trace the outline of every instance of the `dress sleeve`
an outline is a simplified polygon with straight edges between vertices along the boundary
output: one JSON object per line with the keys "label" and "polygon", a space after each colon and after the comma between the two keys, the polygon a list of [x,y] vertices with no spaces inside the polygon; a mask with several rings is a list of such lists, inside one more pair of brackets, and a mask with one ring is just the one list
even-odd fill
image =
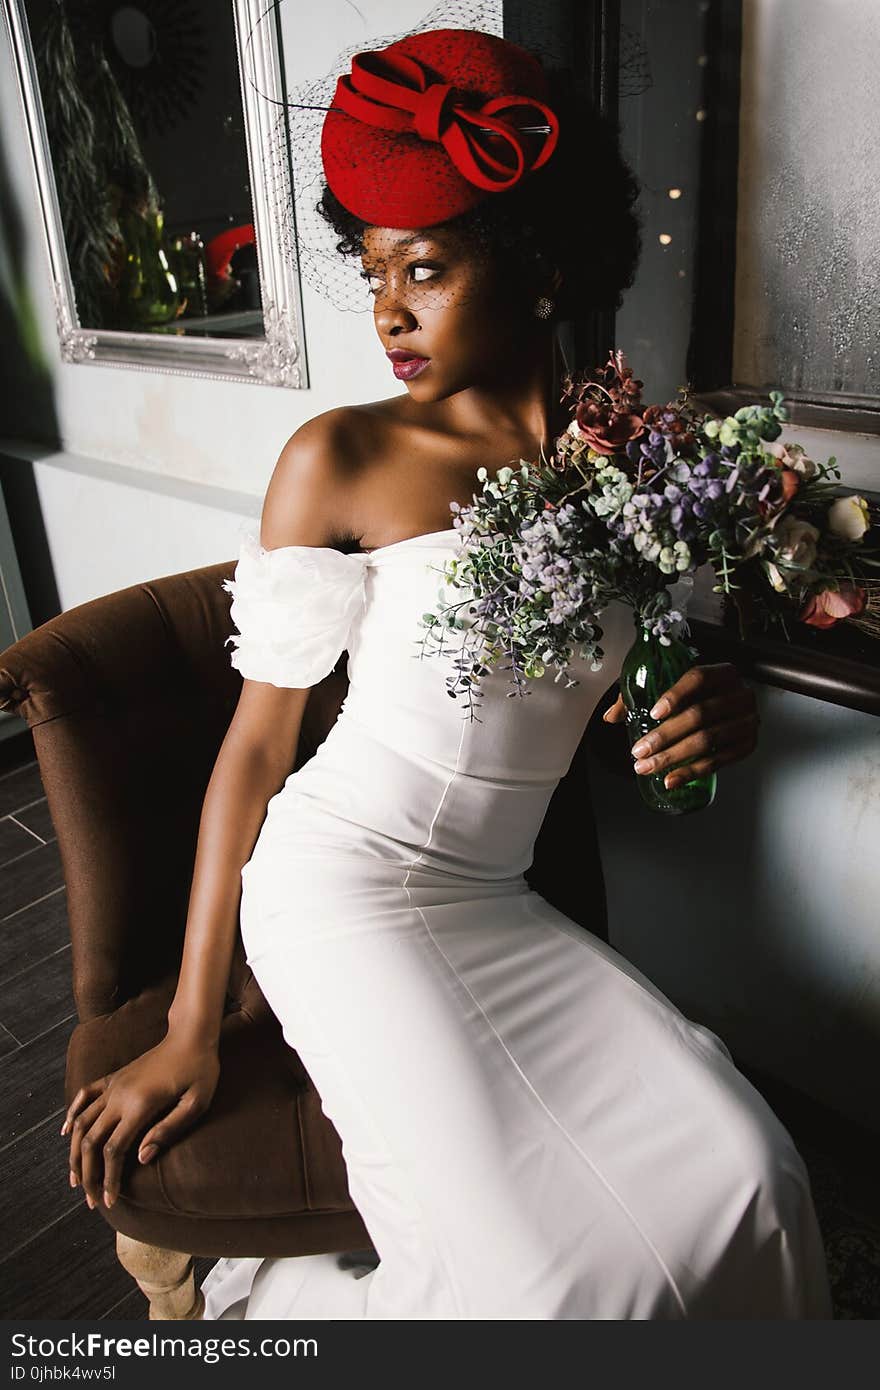
{"label": "dress sleeve", "polygon": [[232,595],[230,614],[237,631],[228,637],[224,645],[232,643],[231,663],[244,677],[282,687],[308,688],[323,679],[332,669],[345,647],[352,622],[364,602],[365,553],[343,553],[328,547],[288,546],[267,550],[262,547],[257,531],[250,530],[241,537],[238,561],[231,580],[224,580],[221,587]]}

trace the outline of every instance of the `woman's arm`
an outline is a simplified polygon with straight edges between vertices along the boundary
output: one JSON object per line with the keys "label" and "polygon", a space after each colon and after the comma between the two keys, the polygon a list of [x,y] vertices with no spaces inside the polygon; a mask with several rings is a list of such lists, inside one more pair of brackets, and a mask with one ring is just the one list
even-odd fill
{"label": "woman's arm", "polygon": [[169,1031],[203,1045],[217,1046],[239,917],[242,867],[249,859],[266,814],[267,802],[282,786],[294,764],[308,689],[281,689],[265,683],[245,680],[237,709],[215,763],[203,802],[178,985],[168,1013]]}
{"label": "woman's arm", "polygon": [[[109,1206],[119,1192],[125,1155],[140,1134],[138,1157],[145,1163],[182,1136],[209,1107],[219,1078],[219,1035],[239,915],[242,865],[248,860],[265,816],[268,800],[282,785],[294,758],[308,690],[281,689],[245,680],[239,709],[217,757],[202,808],[178,986],[169,1009],[167,1034],[160,1043],[125,1066],[82,1087],[70,1105],[62,1134],[72,1125],[69,1164],[72,1186],[82,1182],[90,1207],[96,1204],[102,1189]],[[270,735],[252,736],[258,718]]]}
{"label": "woman's arm", "polygon": [[[238,705],[215,765],[203,807],[179,982],[169,1013],[169,1030],[200,1043],[217,1044],[238,921],[242,866],[248,861],[265,817],[268,800],[280,789],[294,765],[308,691],[245,679]],[[339,533],[349,489],[345,487],[340,445],[346,430],[345,411],[332,411],[305,424],[291,437],[278,459],[263,505],[260,539],[265,550],[294,545],[327,546]]]}
{"label": "woman's arm", "polygon": [[[202,808],[178,985],[168,1013],[167,1035],[159,1044],[124,1067],[81,1088],[69,1107],[61,1134],[71,1133],[69,1165],[72,1185],[82,1182],[90,1207],[98,1202],[102,1188],[109,1205],[118,1194],[125,1154],[140,1134],[139,1157],[143,1163],[179,1138],[209,1107],[219,1076],[218,1046],[225,998],[239,918],[242,866],[249,860],[265,817],[267,805],[293,768],[309,690],[244,679],[239,702],[213,768]],[[266,495],[261,522],[261,542],[267,550],[286,545],[328,545],[338,535],[342,483],[335,444],[336,421],[320,417],[293,435],[279,458]]]}

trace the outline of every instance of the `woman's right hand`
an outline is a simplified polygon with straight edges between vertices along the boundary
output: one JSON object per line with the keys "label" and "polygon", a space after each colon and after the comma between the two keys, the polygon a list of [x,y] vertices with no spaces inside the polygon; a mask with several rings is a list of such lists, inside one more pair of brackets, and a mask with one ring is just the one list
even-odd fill
{"label": "woman's right hand", "polygon": [[219,1058],[216,1044],[205,1044],[169,1032],[160,1043],[123,1067],[80,1088],[69,1107],[61,1133],[72,1132],[69,1163],[71,1187],[81,1182],[90,1206],[98,1205],[102,1190],[108,1206],[118,1195],[125,1155],[139,1135],[138,1155],[141,1162],[150,1162],[160,1148],[167,1148],[192,1128],[211,1103],[219,1077]]}

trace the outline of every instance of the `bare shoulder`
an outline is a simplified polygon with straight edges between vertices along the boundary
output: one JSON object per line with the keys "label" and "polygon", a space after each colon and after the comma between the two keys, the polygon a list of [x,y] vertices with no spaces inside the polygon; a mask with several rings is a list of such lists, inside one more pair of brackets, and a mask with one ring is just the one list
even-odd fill
{"label": "bare shoulder", "polygon": [[301,425],[283,445],[266,492],[261,519],[261,544],[269,549],[285,545],[335,545],[357,537],[357,502],[361,481],[381,446],[382,423],[368,407],[346,406],[323,412]]}
{"label": "bare shoulder", "polygon": [[275,470],[299,483],[306,482],[313,476],[317,482],[341,481],[359,468],[368,452],[368,442],[364,437],[364,412],[360,406],[345,406],[326,411],[303,423],[290,437],[281,450]]}

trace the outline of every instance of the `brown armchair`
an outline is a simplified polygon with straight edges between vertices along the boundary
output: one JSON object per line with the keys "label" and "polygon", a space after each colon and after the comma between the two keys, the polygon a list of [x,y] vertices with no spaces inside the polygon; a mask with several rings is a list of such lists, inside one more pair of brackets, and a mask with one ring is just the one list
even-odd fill
{"label": "brown armchair", "polygon": [[[241,678],[229,662],[229,597],[220,585],[234,570],[228,562],[139,584],[67,610],[0,653],[0,707],[17,711],[30,726],[66,881],[77,1023],[68,1046],[64,1103],[68,1105],[81,1085],[124,1065],[162,1039],[178,975],[204,790],[240,694]],[[194,1283],[193,1256],[294,1255],[368,1248],[372,1240],[351,1199],[339,1135],[321,1109],[320,1097],[295,1051],[287,1045],[250,968],[238,935],[230,973],[220,1044],[220,1080],[210,1108],[194,1129],[147,1166],[128,1153],[118,1201],[98,1209],[117,1233],[117,1255],[147,1295],[153,1318],[200,1318],[204,1302]],[[530,884],[577,920],[578,884],[589,881],[590,931],[602,935],[605,924],[595,922],[595,886],[601,875],[583,760],[584,742],[550,806],[528,876]],[[312,689],[306,707],[296,766],[308,760],[334,723],[347,688],[344,653],[333,672]],[[599,742],[612,730],[596,725]]]}

